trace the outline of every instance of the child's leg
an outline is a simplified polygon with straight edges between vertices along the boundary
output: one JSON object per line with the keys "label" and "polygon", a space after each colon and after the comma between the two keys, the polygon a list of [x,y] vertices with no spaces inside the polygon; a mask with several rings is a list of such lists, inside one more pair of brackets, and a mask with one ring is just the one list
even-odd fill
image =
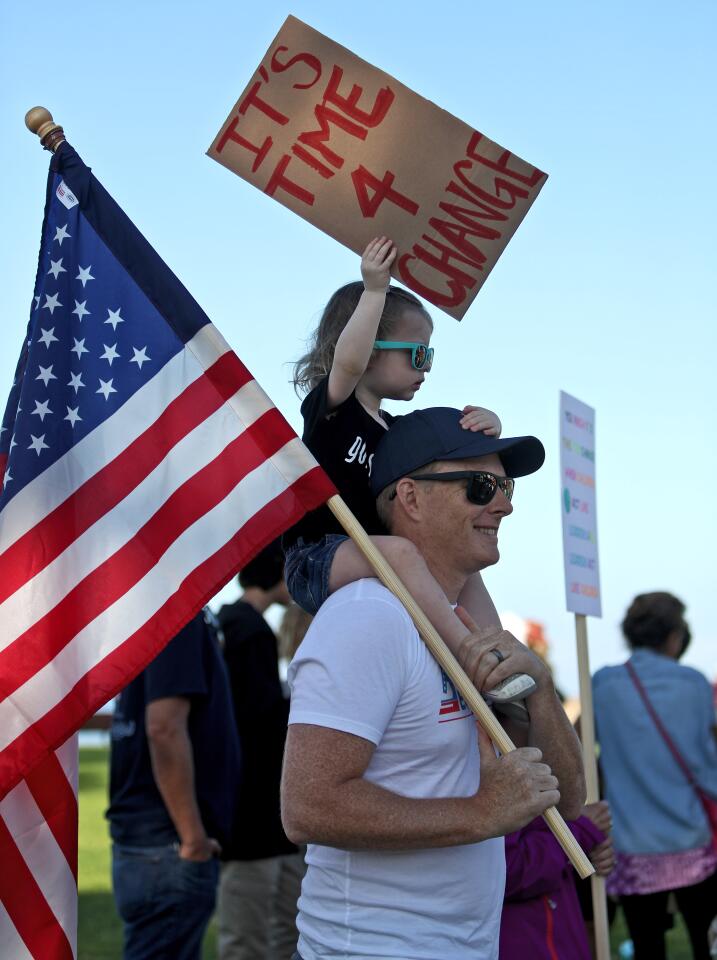
{"label": "child's leg", "polygon": [[494,604],[483,582],[481,575],[478,571],[470,577],[461,591],[459,598],[459,603],[469,614],[479,627],[495,627],[502,630],[501,622]]}
{"label": "child's leg", "polygon": [[[468,634],[465,626],[455,613],[445,594],[429,570],[423,557],[413,543],[405,538],[390,536],[374,536],[370,539],[383,554],[450,650],[459,660],[462,644]],[[329,594],[358,579],[375,576],[373,569],[353,541],[349,539],[342,542],[334,554],[329,576]],[[502,629],[497,612],[479,574],[474,574],[461,592],[460,600],[479,627]],[[506,702],[526,696],[535,685],[529,677],[517,675],[505,681],[497,688],[488,692],[498,699]],[[510,681],[521,680],[509,687]]]}
{"label": "child's leg", "polygon": [[[467,581],[459,596],[459,603],[469,614],[479,627],[486,628],[493,627],[497,630],[502,630],[502,625],[494,604],[483,582],[480,572],[476,572]],[[535,682],[525,674],[516,674],[505,680],[495,688],[486,692],[499,702],[505,703],[523,699],[535,689]]]}

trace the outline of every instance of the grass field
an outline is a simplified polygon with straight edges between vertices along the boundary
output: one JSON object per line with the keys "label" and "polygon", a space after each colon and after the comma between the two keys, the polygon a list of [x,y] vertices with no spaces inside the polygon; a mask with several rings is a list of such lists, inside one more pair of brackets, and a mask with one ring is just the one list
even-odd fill
{"label": "grass field", "polygon": [[[115,911],[111,890],[109,844],[107,824],[103,816],[107,803],[108,753],[105,748],[83,748],[80,752],[79,788],[80,792],[79,815],[80,819],[79,842],[79,907],[78,960],[119,960],[121,953],[122,932],[121,925]],[[684,929],[680,922],[668,936],[668,957],[672,960],[690,960],[691,954]],[[619,912],[611,932],[612,956],[617,957],[617,946],[627,935]],[[216,930],[213,922],[209,928],[204,947],[203,960],[216,960]]]}

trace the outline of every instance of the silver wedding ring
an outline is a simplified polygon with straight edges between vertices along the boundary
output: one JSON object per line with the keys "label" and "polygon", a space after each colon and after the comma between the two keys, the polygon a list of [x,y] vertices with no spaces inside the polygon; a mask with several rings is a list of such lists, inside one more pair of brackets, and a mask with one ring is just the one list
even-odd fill
{"label": "silver wedding ring", "polygon": [[495,655],[499,663],[501,663],[506,659],[503,653],[497,648],[493,648],[490,652]]}

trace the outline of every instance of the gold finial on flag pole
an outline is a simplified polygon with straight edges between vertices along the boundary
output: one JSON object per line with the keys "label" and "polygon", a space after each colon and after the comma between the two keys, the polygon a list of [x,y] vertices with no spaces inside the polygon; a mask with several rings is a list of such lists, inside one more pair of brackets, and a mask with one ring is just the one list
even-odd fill
{"label": "gold finial on flag pole", "polygon": [[40,141],[44,149],[54,152],[60,144],[65,141],[64,131],[61,125],[55,124],[51,113],[45,107],[34,107],[25,114],[25,123],[29,130],[40,137]]}

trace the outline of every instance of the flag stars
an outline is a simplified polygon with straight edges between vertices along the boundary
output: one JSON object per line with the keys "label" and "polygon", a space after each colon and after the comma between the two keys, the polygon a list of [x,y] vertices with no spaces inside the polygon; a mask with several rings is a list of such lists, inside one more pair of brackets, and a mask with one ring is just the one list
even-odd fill
{"label": "flag stars", "polygon": [[8,455],[11,453],[13,448],[18,445],[16,441],[14,439],[14,432],[11,438],[8,454]]}
{"label": "flag stars", "polygon": [[80,281],[84,288],[89,280],[94,280],[95,278],[90,274],[91,268],[91,264],[87,268],[83,268],[78,265],[79,273],[75,279]]}
{"label": "flag stars", "polygon": [[54,327],[47,330],[41,327],[41,336],[39,337],[37,342],[42,343],[49,349],[50,344],[54,342],[59,342],[57,337],[54,336]]}
{"label": "flag stars", "polygon": [[35,304],[34,308],[36,311],[39,307],[41,297],[42,296],[38,295],[33,297]]}
{"label": "flag stars", "polygon": [[55,308],[62,305],[59,301],[59,294],[53,294],[52,296],[45,294],[46,300],[44,306],[43,304],[43,309],[49,309],[52,316]]}
{"label": "flag stars", "polygon": [[48,275],[52,275],[56,281],[60,273],[67,272],[65,268],[62,265],[62,257],[56,261],[50,260],[51,265],[48,271]]}
{"label": "flag stars", "polygon": [[67,225],[56,228],[56,234],[53,242],[57,241],[61,246],[65,238],[70,238],[71,236],[67,230]]}
{"label": "flag stars", "polygon": [[36,451],[38,458],[42,450],[49,449],[49,446],[44,442],[45,434],[37,437],[31,434],[31,443],[27,449]]}
{"label": "flag stars", "polygon": [[119,308],[115,311],[108,309],[108,318],[103,322],[106,324],[111,324],[113,327],[113,331],[116,331],[116,328],[119,323],[123,323],[124,319],[120,317],[120,312],[121,308]]}
{"label": "flag stars", "polygon": [[104,359],[108,361],[109,365],[111,366],[114,359],[117,359],[120,355],[116,349],[117,344],[111,345],[113,346],[103,345],[106,351],[100,355],[100,359]]}
{"label": "flag stars", "polygon": [[104,396],[105,400],[109,399],[110,394],[118,392],[113,387],[113,378],[107,381],[103,381],[100,377],[99,379],[100,386],[96,392],[96,393],[100,393]]}
{"label": "flag stars", "polygon": [[89,350],[84,346],[86,337],[80,340],[73,337],[74,344],[70,352],[76,353],[79,361],[83,353],[89,353]]}
{"label": "flag stars", "polygon": [[46,415],[54,413],[49,407],[49,399],[41,403],[36,400],[35,403],[35,410],[31,411],[31,415],[39,415],[42,422],[43,422]]}
{"label": "flag stars", "polygon": [[76,315],[81,322],[85,315],[90,315],[90,311],[86,309],[87,300],[80,303],[75,299],[75,309],[71,312]]}
{"label": "flag stars", "polygon": [[71,373],[71,379],[67,386],[73,388],[76,395],[80,387],[84,387],[86,386],[83,382],[81,377],[81,373]]}
{"label": "flag stars", "polygon": [[13,477],[11,476],[9,466],[8,469],[5,471],[3,484],[4,488],[7,484],[13,480]]}
{"label": "flag stars", "polygon": [[76,421],[83,421],[78,412],[79,407],[71,408],[67,405],[67,414],[64,418],[64,420],[69,421],[72,427],[74,428]]}
{"label": "flag stars", "polygon": [[132,347],[134,355],[129,362],[133,362],[137,363],[138,369],[142,370],[142,364],[151,360],[151,359],[146,353],[147,348],[146,346],[140,349],[142,350]]}
{"label": "flag stars", "polygon": [[49,380],[54,380],[58,378],[52,373],[52,371],[54,364],[47,367],[43,367],[42,365],[39,365],[39,373],[35,379],[38,380],[42,380],[45,386],[47,388]]}

